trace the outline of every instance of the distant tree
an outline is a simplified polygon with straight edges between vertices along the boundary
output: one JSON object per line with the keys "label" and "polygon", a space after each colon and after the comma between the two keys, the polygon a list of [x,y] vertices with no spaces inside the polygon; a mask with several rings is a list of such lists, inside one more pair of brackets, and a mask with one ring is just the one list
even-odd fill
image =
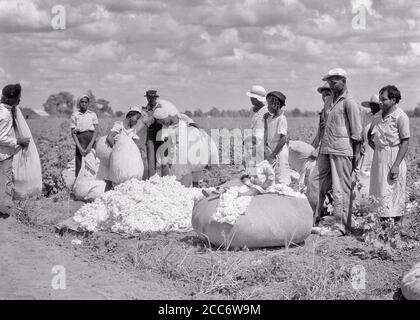
{"label": "distant tree", "polygon": [[416,117],[420,117],[420,104],[414,109],[413,116]]}
{"label": "distant tree", "polygon": [[116,111],[115,113],[115,117],[116,117],[118,118],[123,117],[124,113],[125,112],[120,111]]}
{"label": "distant tree", "polygon": [[109,104],[110,104],[110,102],[102,98],[100,98],[96,100],[97,108],[101,110],[105,113],[105,112],[110,114],[111,115],[115,114],[114,113],[112,109]]}
{"label": "distant tree", "polygon": [[298,117],[302,116],[302,113],[300,109],[298,108],[294,108],[291,112],[291,116],[294,117]]}
{"label": "distant tree", "polygon": [[73,97],[73,95],[68,92],[60,92],[57,94],[51,94],[43,105],[45,111],[50,114],[53,115],[69,116],[73,113],[73,109],[75,104]]}
{"label": "distant tree", "polygon": [[202,110],[200,109],[198,109],[194,111],[194,117],[204,117],[204,114]]}
{"label": "distant tree", "polygon": [[189,117],[193,117],[193,113],[190,111],[188,110],[183,113]]}
{"label": "distant tree", "polygon": [[210,111],[205,114],[208,115],[212,117],[220,117],[221,115],[221,113],[219,109],[215,107],[213,107]]}

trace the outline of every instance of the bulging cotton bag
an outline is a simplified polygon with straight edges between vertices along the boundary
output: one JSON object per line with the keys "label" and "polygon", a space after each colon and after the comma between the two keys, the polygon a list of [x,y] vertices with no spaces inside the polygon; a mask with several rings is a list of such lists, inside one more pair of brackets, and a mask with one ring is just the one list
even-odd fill
{"label": "bulging cotton bag", "polygon": [[110,180],[117,184],[120,184],[133,178],[142,179],[144,170],[144,167],[142,159],[141,154],[137,146],[133,140],[125,135],[120,134],[115,144],[114,144],[110,159],[109,176]]}
{"label": "bulging cotton bag", "polygon": [[20,109],[16,106],[16,122],[17,130],[16,135],[21,138],[25,137],[30,138],[30,142],[28,148],[21,148],[18,153],[14,155],[13,162],[14,184],[14,198],[18,200],[23,200],[28,197],[37,195],[42,192],[42,179],[40,158],[30,130]]}

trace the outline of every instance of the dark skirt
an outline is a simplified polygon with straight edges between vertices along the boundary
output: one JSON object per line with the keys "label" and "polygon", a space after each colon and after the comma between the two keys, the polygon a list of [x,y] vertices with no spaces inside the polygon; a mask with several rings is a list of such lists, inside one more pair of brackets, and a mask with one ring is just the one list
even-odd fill
{"label": "dark skirt", "polygon": [[[94,133],[93,131],[86,131],[84,132],[76,133],[76,135],[80,144],[83,149],[86,149],[93,137]],[[77,147],[76,146],[75,159],[75,174],[77,178],[81,168],[82,156]],[[96,140],[91,147],[95,148],[96,146]]]}

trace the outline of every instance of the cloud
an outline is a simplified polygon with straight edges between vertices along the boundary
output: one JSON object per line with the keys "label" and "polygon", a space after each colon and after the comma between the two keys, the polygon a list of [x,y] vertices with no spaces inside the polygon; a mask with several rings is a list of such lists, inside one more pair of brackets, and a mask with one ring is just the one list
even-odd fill
{"label": "cloud", "polygon": [[51,29],[51,15],[46,11],[39,9],[34,1],[29,0],[25,1],[17,0],[2,0],[0,3],[0,32],[12,32],[10,33],[29,31],[46,31]]}
{"label": "cloud", "polygon": [[0,81],[3,82],[8,81],[11,77],[11,75],[2,68],[0,66]]}
{"label": "cloud", "polygon": [[107,74],[105,78],[109,81],[116,84],[123,84],[130,83],[134,81],[135,81],[136,77],[134,74],[124,74],[120,73],[116,72],[118,73],[111,73]]}
{"label": "cloud", "polygon": [[82,47],[76,56],[79,60],[96,61],[115,61],[119,59],[121,54],[125,51],[125,47],[114,40],[109,41],[97,44],[92,44]]}

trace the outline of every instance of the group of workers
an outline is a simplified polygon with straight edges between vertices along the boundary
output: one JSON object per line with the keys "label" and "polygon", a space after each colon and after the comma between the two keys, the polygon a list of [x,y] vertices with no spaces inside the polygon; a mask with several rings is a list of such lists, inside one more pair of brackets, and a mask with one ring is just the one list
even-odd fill
{"label": "group of workers", "polygon": [[[399,220],[405,207],[406,164],[404,160],[410,136],[409,119],[405,112],[397,106],[401,98],[401,92],[394,86],[386,86],[369,100],[361,104],[370,111],[364,113],[347,88],[347,72],[340,67],[329,71],[322,79],[326,83],[318,89],[324,103],[316,136],[312,143],[313,151],[308,157],[315,164],[299,173],[305,177],[306,192],[314,213],[314,227],[322,228],[325,235],[340,236],[347,234],[352,226],[352,190],[356,171],[361,170],[370,176],[369,194],[379,200],[381,217]],[[143,178],[148,179],[158,172],[162,175],[173,174],[186,186],[197,186],[202,176],[201,166],[196,170],[184,165],[173,166],[162,161],[163,156],[174,151],[160,148],[165,142],[161,134],[163,128],[186,127],[189,134],[197,136],[197,142],[204,133],[190,118],[178,111],[176,107],[167,101],[160,100],[156,90],[148,90],[145,95],[148,104],[143,107],[130,107],[123,121],[116,121],[105,139],[111,148],[120,134],[133,138],[140,150],[145,170]],[[287,121],[285,114],[286,96],[280,91],[267,92],[262,86],[255,85],[247,92],[252,104],[252,115],[250,126],[255,134],[252,145],[263,144],[264,157],[274,168],[276,183],[289,185],[291,181],[289,158],[290,145]],[[16,136],[14,121],[15,107],[20,103],[21,89],[19,83],[3,87],[0,108],[0,213],[7,213],[12,205],[13,189],[12,159],[17,150],[28,146],[29,139]],[[76,145],[76,177],[81,169],[82,158],[94,149],[98,134],[98,119],[95,113],[89,110],[89,96],[85,95],[77,100],[78,109],[71,117],[71,133]],[[334,202],[334,215],[329,215],[323,206],[326,195],[331,189]],[[171,147],[180,150],[179,141],[175,139]],[[108,191],[114,184],[105,178]]]}
{"label": "group of workers", "polygon": [[[369,195],[377,200],[377,209],[382,219],[400,220],[405,208],[406,164],[404,159],[407,152],[410,135],[409,119],[406,113],[397,106],[402,96],[397,87],[390,85],[384,87],[368,101],[364,101],[361,105],[369,112],[364,112],[347,88],[347,72],[341,68],[336,68],[329,71],[322,79],[326,83],[317,89],[322,96],[324,106],[321,112],[318,130],[315,138],[312,143],[313,151],[307,158],[315,163],[306,170],[306,194],[314,212],[314,225],[317,232],[329,236],[341,236],[346,234],[352,229],[352,194],[357,171],[370,177],[369,185]],[[289,145],[287,137],[287,122],[282,109],[285,104],[285,96],[279,92],[271,92],[265,95],[265,90],[260,86],[254,86],[248,94],[251,98],[254,113],[251,125],[267,130],[264,135],[265,158],[277,168],[276,182],[287,184],[291,174],[287,174],[289,168],[288,153],[294,148]],[[332,216],[327,212],[324,204],[325,196],[332,190],[334,209]],[[268,110],[264,109],[267,102]]]}

